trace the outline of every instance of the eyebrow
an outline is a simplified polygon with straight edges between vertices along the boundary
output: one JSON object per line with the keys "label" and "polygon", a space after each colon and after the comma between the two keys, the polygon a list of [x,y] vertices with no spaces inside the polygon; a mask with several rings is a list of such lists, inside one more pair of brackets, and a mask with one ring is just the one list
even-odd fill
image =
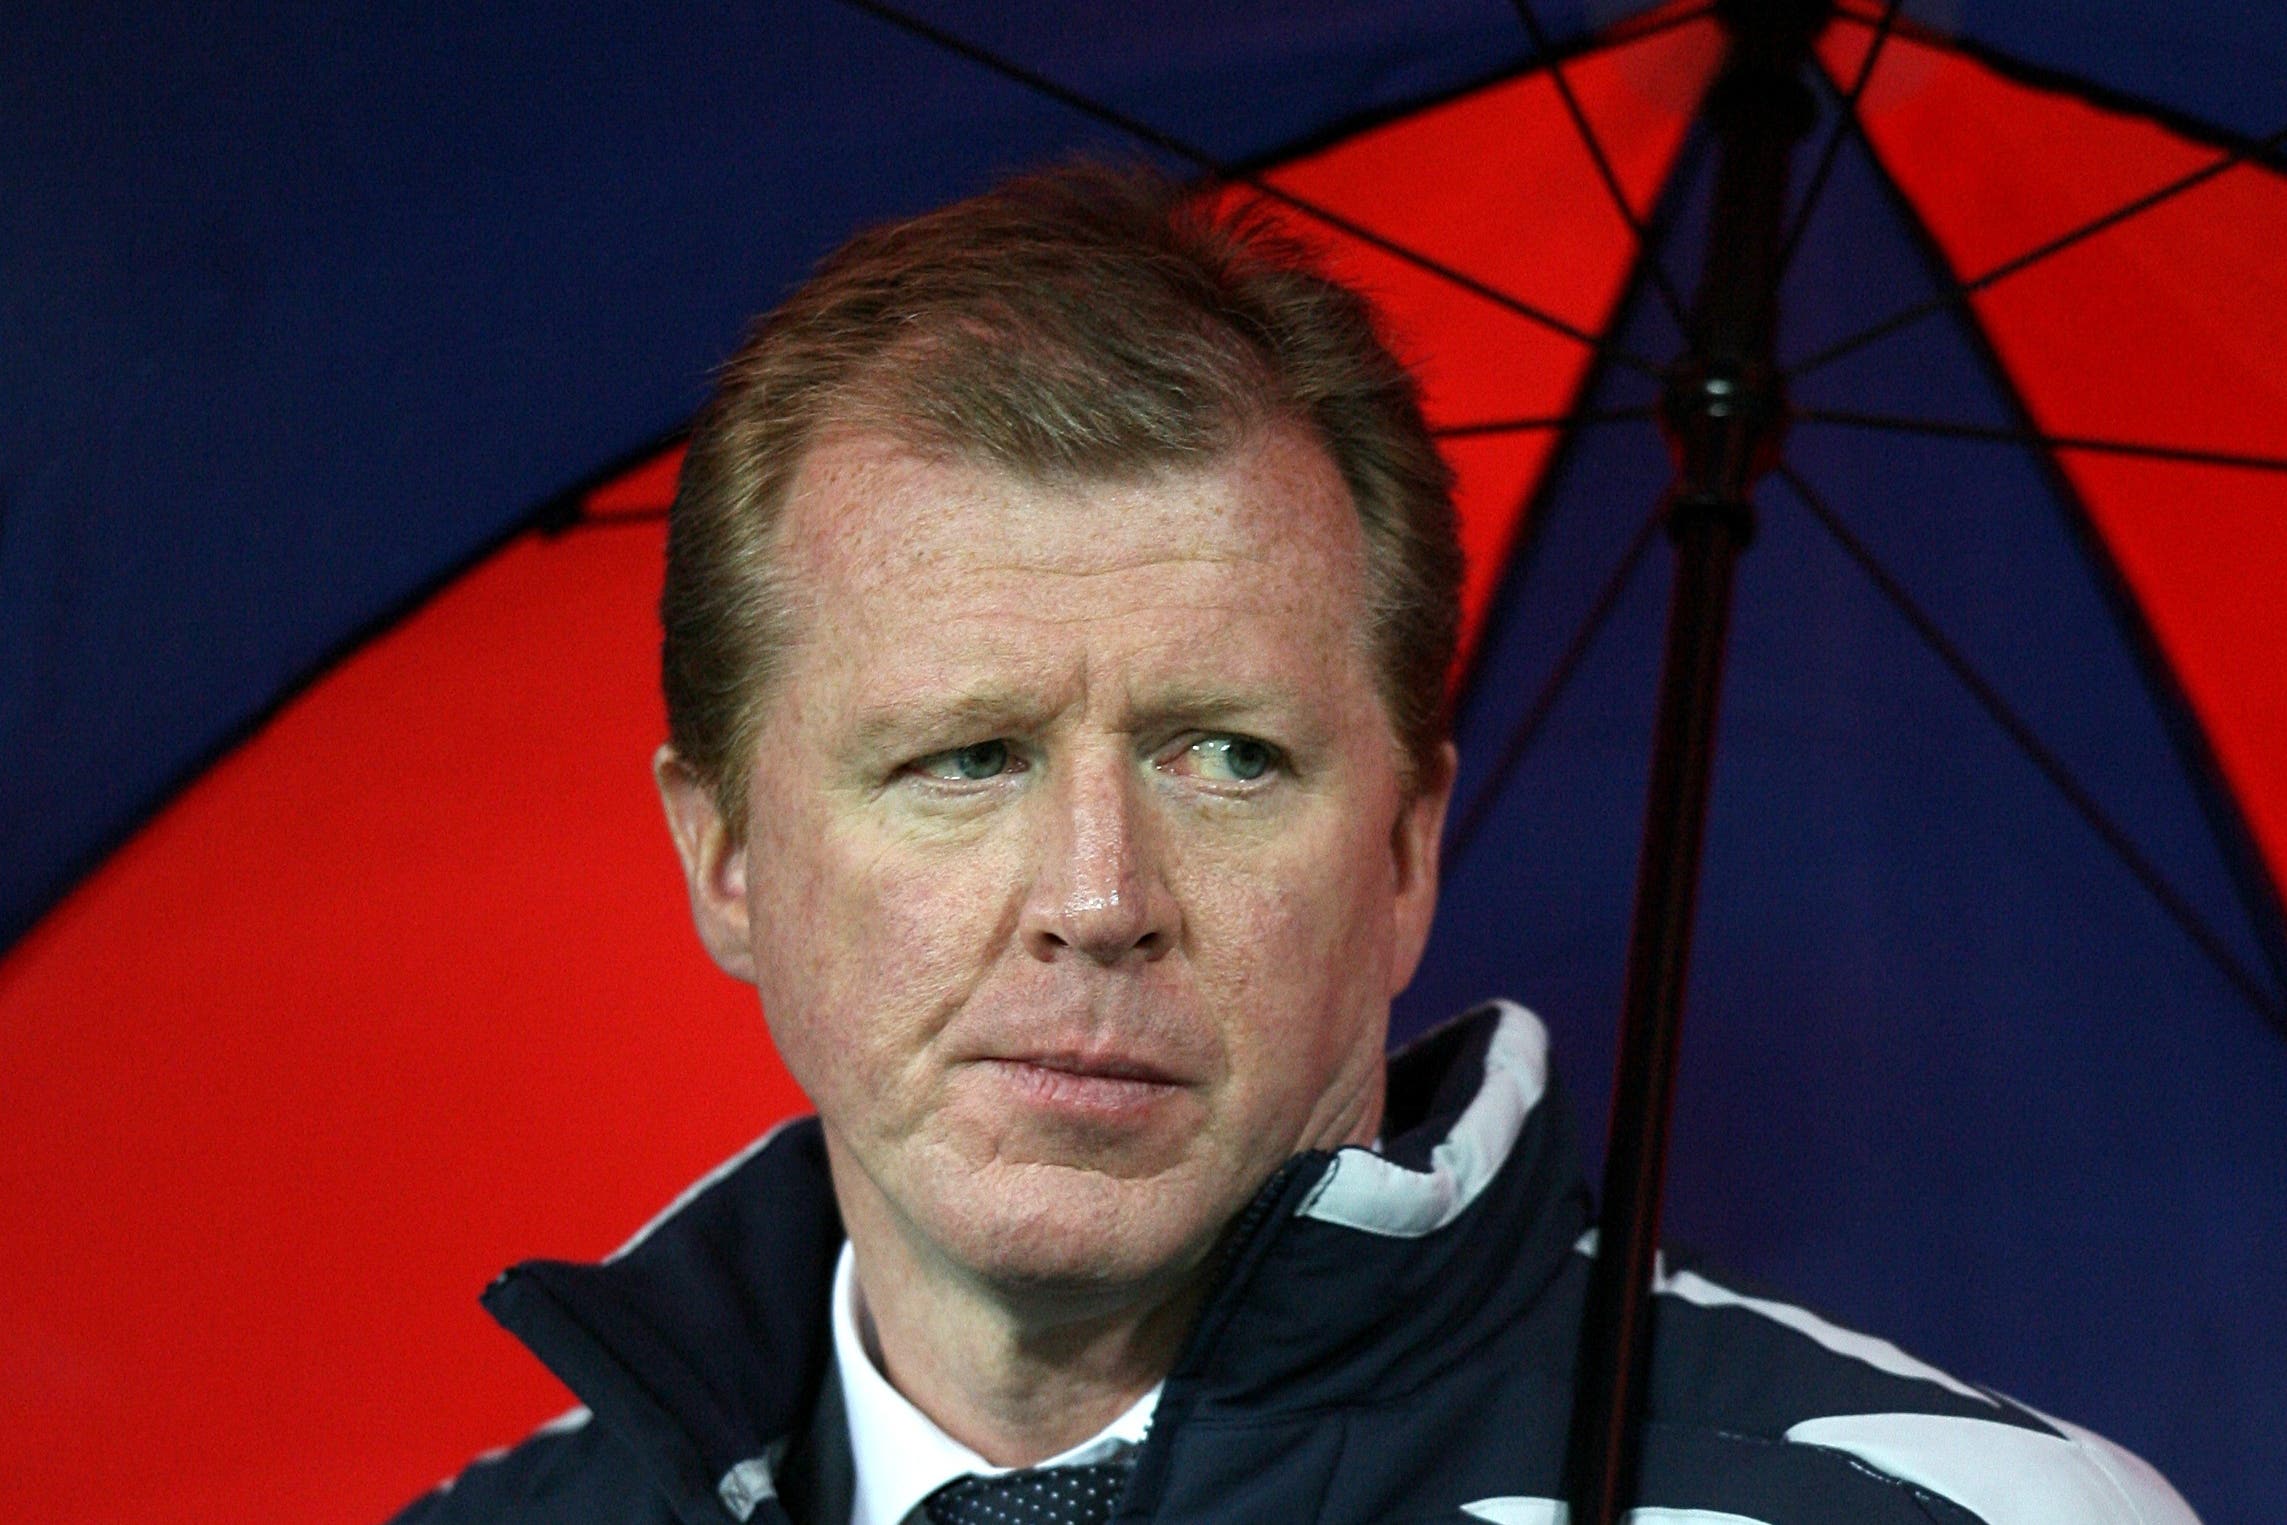
{"label": "eyebrow", "polygon": [[871,753],[891,747],[953,740],[978,732],[1029,728],[1029,718],[1038,707],[1014,689],[992,686],[952,692],[909,694],[864,708],[850,731],[854,747]]}
{"label": "eyebrow", "polygon": [[1274,689],[1241,686],[1173,685],[1138,696],[1130,711],[1131,721],[1161,724],[1184,722],[1199,724],[1234,721],[1269,715],[1292,718],[1298,710],[1288,696]]}
{"label": "eyebrow", "polygon": [[[1015,688],[992,685],[940,694],[920,693],[889,699],[861,710],[850,731],[853,749],[869,754],[905,747],[956,744],[964,738],[1035,730],[1047,720],[1037,698]],[[1303,729],[1307,706],[1298,705],[1276,688],[1229,685],[1193,685],[1176,683],[1136,696],[1124,715],[1128,728],[1139,730],[1185,725],[1209,727],[1276,717],[1290,730]]]}

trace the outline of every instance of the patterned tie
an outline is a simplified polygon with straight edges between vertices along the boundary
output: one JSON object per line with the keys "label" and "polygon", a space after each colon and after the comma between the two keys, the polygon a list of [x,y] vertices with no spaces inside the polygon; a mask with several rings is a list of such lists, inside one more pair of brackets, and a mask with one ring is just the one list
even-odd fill
{"label": "patterned tie", "polygon": [[970,1476],[945,1485],[923,1501],[922,1510],[932,1525],[1106,1525],[1132,1468],[1132,1458],[1113,1462],[1022,1470],[994,1477]]}

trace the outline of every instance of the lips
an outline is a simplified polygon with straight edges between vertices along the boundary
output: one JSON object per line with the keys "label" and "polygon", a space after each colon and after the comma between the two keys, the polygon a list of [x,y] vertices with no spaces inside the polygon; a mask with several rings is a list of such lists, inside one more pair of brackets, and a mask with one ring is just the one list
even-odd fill
{"label": "lips", "polygon": [[1143,1111],[1178,1094],[1187,1083],[1176,1073],[1150,1060],[1123,1054],[1053,1052],[986,1059],[979,1063],[1027,1104],[1044,1110],[1110,1119]]}
{"label": "lips", "polygon": [[1077,1078],[1132,1081],[1158,1085],[1183,1084],[1181,1077],[1165,1067],[1141,1058],[1113,1053],[1054,1052],[1008,1056],[1003,1062],[1025,1065]]}

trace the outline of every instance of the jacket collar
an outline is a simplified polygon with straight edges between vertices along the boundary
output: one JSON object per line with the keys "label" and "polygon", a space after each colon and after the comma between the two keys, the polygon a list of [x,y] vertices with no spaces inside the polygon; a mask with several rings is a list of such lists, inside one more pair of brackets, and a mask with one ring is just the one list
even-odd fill
{"label": "jacket collar", "polygon": [[1568,1120],[1547,1065],[1546,1029],[1524,1008],[1496,1001],[1436,1030],[1393,1058],[1389,1072],[1386,1143],[1379,1153],[1358,1147],[1301,1156],[1257,1200],[1260,1228],[1240,1238],[1236,1255],[1174,1375],[1163,1408],[1243,1406],[1254,1415],[1368,1401],[1413,1387],[1457,1348],[1474,1348],[1474,1330],[1499,1328],[1522,1316],[1564,1265],[1589,1216]]}
{"label": "jacket collar", "polygon": [[[1476,1326],[1498,1327],[1523,1313],[1561,1266],[1588,1218],[1568,1126],[1546,1065],[1546,1031],[1523,1008],[1495,1002],[1437,1030],[1391,1061],[1384,1150],[1311,1151],[1288,1162],[1260,1191],[1227,1240],[1216,1289],[1168,1383],[1154,1432],[1174,1430],[1192,1413],[1238,1407],[1253,1413],[1317,1408],[1405,1390]],[[485,1293],[484,1304],[628,1444],[686,1525],[748,1519],[773,1489],[773,1469],[790,1436],[800,1432],[831,1357],[828,1314],[833,1267],[843,1238],[815,1118],[782,1125],[695,1185],[618,1252],[595,1265],[529,1261],[506,1273]]]}

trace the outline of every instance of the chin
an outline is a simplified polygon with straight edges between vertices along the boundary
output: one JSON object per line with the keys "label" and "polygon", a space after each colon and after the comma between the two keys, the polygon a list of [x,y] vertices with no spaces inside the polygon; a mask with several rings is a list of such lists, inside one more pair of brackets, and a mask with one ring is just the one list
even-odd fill
{"label": "chin", "polygon": [[1218,1197],[1210,1202],[1166,1179],[1124,1179],[1073,1167],[1001,1165],[977,1172],[935,1203],[937,1223],[924,1226],[943,1251],[980,1280],[1015,1295],[1088,1301],[1107,1297],[1118,1300],[1185,1283],[1206,1261],[1234,1210]]}

